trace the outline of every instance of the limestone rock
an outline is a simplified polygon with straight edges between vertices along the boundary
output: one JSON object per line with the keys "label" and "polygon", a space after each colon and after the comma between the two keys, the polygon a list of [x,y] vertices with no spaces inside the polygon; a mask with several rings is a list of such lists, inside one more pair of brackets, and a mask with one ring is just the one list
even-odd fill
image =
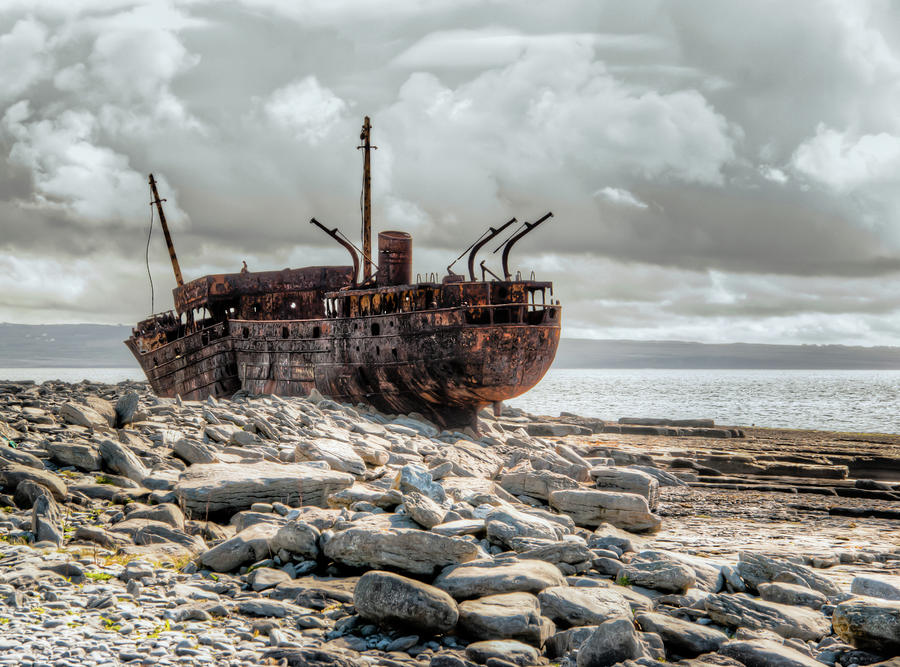
{"label": "limestone rock", "polygon": [[649,612],[642,612],[635,615],[636,622],[643,631],[656,633],[662,638],[667,654],[674,654],[685,657],[695,657],[704,653],[717,651],[721,645],[728,640],[727,635],[716,629],[664,614]]}
{"label": "limestone rock", "polygon": [[746,552],[741,552],[737,567],[738,572],[744,581],[751,590],[757,590],[759,584],[772,582],[780,575],[787,573],[791,574],[810,588],[818,591],[829,597],[838,595],[842,592],[839,587],[830,580],[807,567],[784,559]]}
{"label": "limestone rock", "polygon": [[570,477],[547,470],[533,470],[528,463],[522,463],[503,475],[500,480],[500,486],[510,493],[515,496],[528,496],[546,501],[552,491],[579,488],[579,483]]}
{"label": "limestone rock", "polygon": [[604,490],[638,494],[646,499],[650,510],[656,510],[659,500],[659,482],[652,476],[635,469],[612,467],[596,467],[591,469],[590,474],[597,488]]}
{"label": "limestone rock", "polygon": [[541,647],[555,631],[555,627],[550,620],[542,616],[537,598],[532,594],[521,592],[492,595],[462,602],[459,606],[459,628],[465,633],[477,639],[516,639]]}
{"label": "limestone rock", "polygon": [[642,496],[635,494],[586,489],[552,491],[549,501],[551,506],[559,511],[569,515],[580,526],[596,527],[605,522],[610,523],[619,528],[635,532],[657,531],[662,523],[658,516],[651,514],[646,499]]}
{"label": "limestone rock", "polygon": [[240,532],[233,537],[219,544],[202,554],[199,559],[200,563],[205,567],[217,572],[230,572],[244,564],[258,561],[268,557],[271,553],[270,541],[278,530],[278,525],[262,523],[250,527]]}
{"label": "limestone rock", "polygon": [[565,578],[555,565],[540,560],[500,560],[488,559],[446,568],[434,581],[435,586],[447,592],[457,600],[486,596],[494,594],[512,592],[524,592],[537,593],[551,586],[566,586]]}
{"label": "limestone rock", "polygon": [[354,567],[383,568],[387,567],[418,574],[431,574],[438,568],[453,564],[463,563],[478,558],[483,552],[476,544],[468,540],[444,536],[416,529],[401,528],[389,529],[359,526],[337,532],[326,541],[323,536],[323,551],[326,556],[342,564]]}
{"label": "limestone rock", "polygon": [[833,612],[832,621],[835,632],[845,641],[860,649],[870,651],[878,655],[890,656],[900,654],[900,601],[888,600],[870,597],[857,597],[838,604]]}
{"label": "limestone rock", "polygon": [[282,464],[270,462],[260,462],[249,464],[196,464],[189,467],[175,487],[175,492],[190,516],[199,517],[220,512],[233,512],[248,508],[255,502],[284,502],[327,507],[326,499],[331,494],[348,487],[353,483],[353,477],[345,473],[323,469],[304,464]]}
{"label": "limestone rock", "polygon": [[537,664],[540,656],[538,650],[531,646],[515,640],[489,640],[471,643],[466,647],[466,658],[484,665],[490,658],[496,658],[514,663],[520,667],[526,667]]}
{"label": "limestone rock", "polygon": [[86,444],[63,442],[47,442],[45,447],[52,460],[64,466],[73,466],[83,471],[97,471],[101,469],[101,457],[97,449]]}
{"label": "limestone rock", "polygon": [[719,649],[720,654],[733,658],[746,667],[821,667],[823,663],[786,645],[782,645],[770,640],[760,639],[731,641],[723,644]]}
{"label": "limestone rock", "polygon": [[631,584],[667,593],[684,593],[696,583],[696,577],[694,571],[665,552],[657,551],[649,551],[638,554],[628,565],[623,565],[618,574],[618,579],[625,579]]}
{"label": "limestone rock", "polygon": [[607,549],[611,547],[615,547],[624,553],[633,552],[642,547],[642,541],[638,536],[616,527],[608,523],[601,523],[588,540],[588,547],[594,549]]}
{"label": "limestone rock", "polygon": [[403,503],[408,515],[419,524],[428,529],[442,523],[447,513],[440,505],[429,497],[416,491],[412,491],[403,496]]}
{"label": "limestone rock", "polygon": [[627,617],[631,615],[631,608],[624,597],[611,589],[596,587],[582,587],[556,586],[545,589],[538,594],[541,607],[541,613],[563,626],[573,626],[596,625],[620,616]]}
{"label": "limestone rock", "polygon": [[109,426],[108,420],[91,407],[70,402],[61,405],[59,409],[59,416],[64,422],[75,425],[82,426],[89,428]]}
{"label": "limestone rock", "polygon": [[750,597],[744,594],[716,594],[708,597],[705,601],[705,607],[710,618],[715,622],[728,627],[770,630],[785,638],[795,637],[805,641],[812,640],[817,641],[830,632],[831,625],[823,614],[817,611],[805,608],[778,604]]}
{"label": "limestone rock", "polygon": [[397,489],[404,494],[412,492],[417,492],[429,498],[438,503],[443,503],[446,498],[446,493],[442,485],[434,481],[429,471],[423,466],[415,464],[406,464],[399,470],[393,484],[393,488]]}
{"label": "limestone rock", "polygon": [[114,407],[115,417],[115,428],[121,428],[133,421],[139,402],[139,394],[134,391],[129,391],[118,399]]}
{"label": "limestone rock", "polygon": [[194,535],[189,535],[183,531],[167,525],[147,525],[135,532],[133,538],[135,545],[150,545],[164,543],[176,544],[184,548],[193,556],[204,552],[208,549],[205,542],[201,537]]}
{"label": "limestone rock", "polygon": [[48,471],[10,462],[0,461],[0,484],[6,493],[14,492],[20,483],[27,480],[46,487],[57,501],[64,501],[67,492],[66,486],[58,476]]}
{"label": "limestone rock", "polygon": [[632,621],[627,618],[618,618],[602,623],[581,647],[577,657],[577,667],[609,667],[623,661],[643,656],[643,649]]}
{"label": "limestone rock", "polygon": [[404,629],[411,628],[431,634],[440,634],[451,631],[456,625],[459,615],[457,604],[446,592],[418,581],[395,574],[381,571],[369,571],[360,578],[354,590],[353,601],[357,612],[364,618],[383,624],[400,627]]}
{"label": "limestone rock", "polygon": [[364,475],[366,468],[365,463],[349,443],[330,438],[313,438],[300,442],[296,447],[296,456],[298,461],[326,461],[333,470],[347,473],[357,476]]}
{"label": "limestone rock", "polygon": [[35,542],[50,542],[60,547],[63,542],[63,534],[61,526],[61,516],[59,508],[49,492],[49,490],[35,499],[32,509],[32,519],[31,530],[34,536]]}
{"label": "limestone rock", "polygon": [[490,512],[485,518],[485,522],[488,539],[492,542],[509,547],[511,539],[521,537],[534,537],[552,540],[559,540],[562,536],[563,532],[559,525],[547,519],[508,507],[501,507]]}
{"label": "limestone rock", "polygon": [[316,528],[305,522],[298,520],[292,520],[278,528],[271,540],[271,549],[274,554],[282,550],[311,560],[316,559],[319,553],[318,544],[320,533]]}
{"label": "limestone rock", "polygon": [[769,584],[758,584],[758,591],[763,600],[789,605],[803,606],[818,610],[827,602],[827,598],[821,593],[815,590],[799,585],[777,582]]}
{"label": "limestone rock", "polygon": [[216,451],[212,446],[187,438],[180,438],[175,443],[173,447],[173,452],[189,464],[202,464],[215,463],[220,460]]}
{"label": "limestone rock", "polygon": [[106,468],[129,479],[140,484],[148,474],[148,470],[136,455],[127,447],[127,446],[108,438],[101,441],[99,447],[99,453]]}
{"label": "limestone rock", "polygon": [[856,575],[851,584],[851,593],[861,596],[880,598],[888,600],[900,600],[900,576],[890,575],[870,574]]}

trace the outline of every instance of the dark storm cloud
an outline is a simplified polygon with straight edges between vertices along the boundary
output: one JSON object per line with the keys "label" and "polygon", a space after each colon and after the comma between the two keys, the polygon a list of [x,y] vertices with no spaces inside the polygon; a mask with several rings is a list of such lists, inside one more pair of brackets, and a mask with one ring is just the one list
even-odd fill
{"label": "dark storm cloud", "polygon": [[[416,272],[442,268],[485,228],[510,218],[533,219],[552,208],[557,217],[517,247],[514,265],[552,278],[567,306],[567,331],[579,335],[888,343],[900,333],[895,301],[882,290],[900,274],[900,163],[898,17],[889,2],[724,3],[713,1],[619,3],[569,0],[530,6],[500,0],[371,3],[354,0],[291,3],[263,0],[215,2],[21,0],[0,8],[0,293],[0,319],[130,321],[148,310],[144,255],[148,217],[147,172],[157,175],[186,275],[236,269],[245,257],[254,269],[345,260],[307,220],[313,215],[353,236],[359,227],[359,123],[369,113],[375,125],[375,225],[406,229],[416,236]],[[158,235],[151,245],[158,307],[172,285]]]}

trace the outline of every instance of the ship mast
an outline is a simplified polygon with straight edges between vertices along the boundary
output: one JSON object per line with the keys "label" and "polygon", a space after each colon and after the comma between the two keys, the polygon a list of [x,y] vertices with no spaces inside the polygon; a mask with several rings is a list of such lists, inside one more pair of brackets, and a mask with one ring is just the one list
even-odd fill
{"label": "ship mast", "polygon": [[365,116],[360,138],[364,145],[357,147],[364,149],[363,188],[363,227],[362,232],[363,254],[363,281],[368,280],[372,274],[371,247],[371,183],[370,160],[370,151],[372,147],[370,143],[371,126],[369,117]]}
{"label": "ship mast", "polygon": [[168,227],[162,205],[164,199],[160,199],[157,189],[155,179],[151,173],[149,179],[153,200],[151,203],[156,205],[161,225],[163,230],[166,243],[172,264],[177,284],[180,288],[184,283],[182,275]]}

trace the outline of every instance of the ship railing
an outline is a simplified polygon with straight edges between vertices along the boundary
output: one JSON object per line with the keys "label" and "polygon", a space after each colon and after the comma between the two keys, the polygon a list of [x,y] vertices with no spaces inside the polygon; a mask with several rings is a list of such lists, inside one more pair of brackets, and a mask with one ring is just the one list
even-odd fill
{"label": "ship railing", "polygon": [[500,324],[547,325],[559,323],[559,314],[561,309],[560,305],[525,303],[519,304],[503,304],[481,305],[467,307],[465,311],[465,318],[466,324],[480,326],[488,326]]}

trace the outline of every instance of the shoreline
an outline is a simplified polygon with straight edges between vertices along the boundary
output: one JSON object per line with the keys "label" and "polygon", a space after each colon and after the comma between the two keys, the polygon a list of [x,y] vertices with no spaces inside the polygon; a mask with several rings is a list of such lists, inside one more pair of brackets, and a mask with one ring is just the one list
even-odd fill
{"label": "shoreline", "polygon": [[[387,415],[322,399],[262,397],[186,402],[155,398],[142,382],[21,385],[0,381],[0,434],[17,444],[0,452],[0,639],[0,664],[327,664],[336,667],[492,667],[555,663],[570,667],[613,665],[868,664],[900,653],[900,435],[713,426],[647,426],[644,432],[608,432],[604,421],[570,416],[552,419],[507,409],[497,420],[483,412],[481,434],[440,432],[422,419]],[[897,617],[896,637],[874,638],[876,615]]]}

